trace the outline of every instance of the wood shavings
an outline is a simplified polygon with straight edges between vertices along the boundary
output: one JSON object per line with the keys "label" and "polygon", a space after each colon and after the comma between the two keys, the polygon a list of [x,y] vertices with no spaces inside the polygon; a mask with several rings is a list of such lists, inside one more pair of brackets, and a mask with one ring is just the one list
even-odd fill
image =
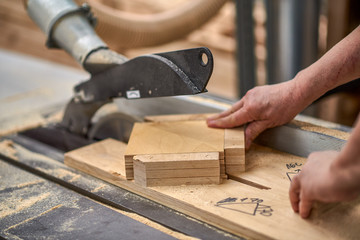
{"label": "wood shavings", "polygon": [[120,210],[107,205],[105,205],[99,202],[101,204],[109,208],[113,209],[113,210],[129,217],[135,220],[153,228],[158,230],[171,236],[177,239],[188,240],[195,240],[199,238],[197,238],[188,236],[179,232],[174,231],[163,226],[150,220],[135,213],[132,213]]}
{"label": "wood shavings", "polygon": [[300,127],[300,129],[307,131],[315,132],[331,136],[344,140],[348,140],[351,134],[351,133],[333,129],[323,127],[300,121],[294,120],[291,122]]}
{"label": "wood shavings", "polygon": [[0,219],[1,219],[7,216],[21,211],[25,209],[30,207],[38,202],[47,198],[50,196],[50,193],[44,193],[44,194],[31,197],[28,198],[24,200],[25,199],[19,198],[11,198],[5,199],[5,200],[0,206]]}
{"label": "wood shavings", "polygon": [[30,129],[35,128],[51,123],[58,122],[62,119],[63,113],[63,111],[58,111],[45,117],[40,113],[36,112],[11,116],[11,118],[5,118],[0,120],[0,136],[4,136],[18,132],[24,131]]}
{"label": "wood shavings", "polygon": [[5,155],[11,158],[18,160],[17,156],[16,155],[17,151],[14,145],[13,141],[9,140],[4,140],[0,142],[0,152]]}

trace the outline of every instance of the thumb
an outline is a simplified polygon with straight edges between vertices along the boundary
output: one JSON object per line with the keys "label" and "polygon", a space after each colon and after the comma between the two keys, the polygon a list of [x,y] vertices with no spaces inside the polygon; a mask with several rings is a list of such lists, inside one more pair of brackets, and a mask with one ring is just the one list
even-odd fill
{"label": "thumb", "polygon": [[246,149],[249,149],[252,142],[258,135],[266,129],[268,128],[268,125],[266,121],[255,121],[248,124],[245,131],[245,143]]}

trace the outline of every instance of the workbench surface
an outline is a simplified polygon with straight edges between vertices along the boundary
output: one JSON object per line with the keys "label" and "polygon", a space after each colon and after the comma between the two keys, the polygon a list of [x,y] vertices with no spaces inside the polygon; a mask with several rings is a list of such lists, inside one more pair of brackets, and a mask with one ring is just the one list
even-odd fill
{"label": "workbench surface", "polygon": [[[360,230],[357,226],[360,218],[360,199],[347,203],[325,205],[317,204],[309,220],[304,220],[291,210],[288,198],[288,189],[292,176],[300,170],[307,158],[292,155],[255,145],[247,154],[246,172],[218,186],[166,187],[142,188],[127,182],[122,182],[113,178],[102,180],[64,165],[64,152],[27,137],[19,132],[23,130],[61,120],[59,113],[71,96],[71,87],[80,80],[85,80],[87,75],[80,71],[1,50],[0,55],[0,83],[0,108],[3,113],[0,117],[0,236],[11,239],[25,238],[46,238],[67,239],[71,238],[102,239],[163,239],[196,237],[202,239],[235,239],[245,237],[260,239],[357,239],[360,234]],[[342,144],[349,134],[342,132],[326,131],[334,138]],[[318,130],[305,125],[298,126],[298,128],[321,137]],[[129,212],[146,217],[143,219],[130,217]],[[158,223],[160,227],[144,222],[144,219],[150,219],[154,224]]]}
{"label": "workbench surface", "polygon": [[0,109],[2,113],[0,117],[0,182],[0,236],[9,239],[159,239],[189,238],[194,237],[205,239],[233,239],[237,237],[191,218],[185,215],[100,180],[67,167],[63,163],[63,152],[28,138],[18,133],[23,130],[39,126],[52,121],[59,121],[62,117],[57,113],[62,110],[72,95],[72,87],[77,83],[87,79],[88,73],[28,56],[7,51],[3,49],[0,53]]}

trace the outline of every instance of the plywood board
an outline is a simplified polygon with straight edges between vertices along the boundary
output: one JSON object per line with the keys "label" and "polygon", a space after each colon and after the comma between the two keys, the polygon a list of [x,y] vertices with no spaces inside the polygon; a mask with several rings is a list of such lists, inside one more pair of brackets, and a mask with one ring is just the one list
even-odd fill
{"label": "plywood board", "polygon": [[298,156],[291,155],[290,154],[291,158],[287,157],[290,155],[282,153],[276,150],[261,146],[260,145],[252,144],[250,151],[247,152],[246,156],[246,161],[247,163],[245,172],[237,174],[232,174],[232,177],[237,177],[250,183],[255,183],[275,191],[289,191],[285,186],[289,185],[291,181],[291,178],[299,172],[306,161],[306,159]]}
{"label": "plywood board", "polygon": [[137,175],[135,180],[136,184],[138,184],[144,187],[166,186],[175,186],[194,185],[215,184],[219,184],[220,182],[219,176],[213,177],[198,177],[200,176],[192,177],[184,177],[172,178],[174,177],[168,178],[147,178]]}
{"label": "plywood board", "polygon": [[203,167],[214,168],[219,168],[219,152],[210,152],[208,153],[193,153],[171,154],[156,154],[138,155],[134,156],[134,161],[140,161],[146,166],[148,170],[156,170],[179,169],[177,168],[186,169],[194,169]]}
{"label": "plywood board", "polygon": [[[160,203],[237,235],[258,239],[358,239],[360,232],[358,225],[360,218],[360,198],[352,202],[337,204],[320,204],[315,207],[309,220],[302,220],[291,208],[288,196],[288,190],[290,183],[286,176],[286,168],[268,172],[263,170],[296,162],[303,159],[257,146],[251,149],[246,160],[253,164],[249,172],[255,173],[256,178],[251,180],[255,181],[264,178],[261,183],[270,185],[272,189],[264,190],[232,180],[225,180],[223,184],[217,185],[173,186],[142,187],[129,180],[125,180],[122,176],[116,174],[118,166],[109,164],[106,169],[97,165],[102,166],[102,159],[88,163],[85,158],[74,159],[65,163],[92,175]],[[257,171],[257,166],[264,167],[261,171]]]}
{"label": "plywood board", "polygon": [[245,150],[244,127],[236,127],[238,128],[225,129],[224,136],[224,144],[225,166],[225,170],[227,174],[236,174],[241,173],[245,171]]}
{"label": "plywood board", "polygon": [[224,133],[223,129],[208,128],[205,121],[178,121],[176,122],[159,122],[139,123],[135,123],[129,141],[126,151],[126,156],[132,156],[144,154],[156,154],[179,153],[213,152],[220,152],[220,159],[224,148]]}
{"label": "plywood board", "polygon": [[[221,178],[226,179],[228,178],[227,174],[237,174],[245,171],[245,163],[244,130],[243,126],[237,128],[227,129],[223,129],[224,133],[224,158],[226,161],[221,162]],[[166,122],[189,121],[205,121],[208,117],[214,115],[211,113],[207,113],[205,114],[182,114],[166,115],[162,115],[146,116],[145,119],[146,121],[157,122]],[[227,170],[225,169],[227,165]]]}
{"label": "plywood board", "polygon": [[218,152],[220,155],[220,159],[224,159],[224,133],[223,129],[208,128],[205,121],[178,121],[176,122],[159,122],[135,123],[133,128],[125,154],[125,159],[130,163],[135,155],[158,154],[175,154],[190,153],[213,152]]}
{"label": "plywood board", "polygon": [[[132,163],[129,169],[129,164],[126,164],[124,157],[126,147],[125,143],[112,139],[107,139],[66,153],[65,152],[64,159],[65,164],[72,165],[72,161],[79,162],[86,162],[88,166],[96,167],[99,171],[103,171],[110,172],[124,178],[129,178],[129,175],[132,171]],[[131,179],[134,176],[130,175]],[[98,160],[101,159],[101,161]]]}
{"label": "plywood board", "polygon": [[215,152],[211,152],[209,153],[195,153],[173,154],[142,155],[134,156],[134,176],[135,182],[144,186],[188,185],[199,184],[220,184],[220,172],[219,153]]}
{"label": "plywood board", "polygon": [[203,114],[179,114],[159,115],[153,115],[145,116],[144,120],[146,121],[153,122],[175,121],[198,121],[205,120],[209,117],[215,114],[213,113],[205,113]]}

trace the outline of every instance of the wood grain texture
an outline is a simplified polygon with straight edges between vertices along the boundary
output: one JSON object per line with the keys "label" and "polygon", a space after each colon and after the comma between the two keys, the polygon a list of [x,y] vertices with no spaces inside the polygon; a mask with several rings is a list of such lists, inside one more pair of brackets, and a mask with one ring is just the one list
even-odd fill
{"label": "wood grain texture", "polygon": [[210,152],[208,153],[192,153],[170,154],[156,154],[138,155],[134,156],[134,160],[140,161],[146,165],[149,170],[172,169],[179,168],[189,168],[191,169],[204,167],[204,166],[212,168],[219,168],[219,152]]}
{"label": "wood grain texture", "polygon": [[[227,179],[227,174],[237,174],[245,171],[245,162],[244,131],[243,127],[237,127],[239,128],[224,129],[224,157],[225,161],[220,162],[221,172],[221,178]],[[166,115],[162,115],[146,116],[145,119],[146,121],[155,122],[162,122],[193,121],[205,121],[208,117],[214,115],[211,113],[204,114],[182,114]]]}
{"label": "wood grain texture", "polygon": [[126,161],[130,163],[135,155],[158,154],[176,154],[191,153],[214,152],[218,152],[221,160],[224,158],[224,131],[221,129],[208,128],[205,121],[175,121],[173,122],[159,122],[135,123],[126,149],[125,156]]}
{"label": "wood grain texture", "polygon": [[258,146],[253,146],[246,157],[251,167],[240,176],[260,184],[267,184],[272,189],[264,190],[232,180],[225,180],[223,184],[217,185],[165,186],[151,187],[143,187],[115,173],[117,166],[115,162],[109,162],[106,168],[102,167],[103,161],[101,157],[90,163],[85,158],[73,159],[73,161],[66,161],[67,164],[118,186],[148,198],[237,235],[258,239],[358,239],[360,232],[358,225],[360,218],[360,198],[352,202],[337,204],[320,204],[316,205],[309,220],[304,220],[292,211],[288,197],[288,192],[290,181],[286,175],[289,170],[300,169],[305,159]]}
{"label": "wood grain texture", "polygon": [[225,170],[227,174],[237,174],[245,171],[246,162],[245,161],[245,148],[244,129],[242,126],[237,128],[225,129],[224,136],[224,140]]}
{"label": "wood grain texture", "polygon": [[156,154],[179,153],[218,152],[223,155],[224,145],[224,131],[221,129],[208,128],[205,121],[179,121],[177,122],[165,122],[135,123],[134,127],[132,131],[126,151],[126,155],[132,155],[132,156],[144,154]]}
{"label": "wood grain texture", "polygon": [[84,162],[88,163],[84,167],[88,166],[94,167],[100,171],[106,171],[121,177],[126,178],[133,179],[132,164],[126,163],[124,157],[124,153],[126,148],[126,144],[122,142],[112,139],[107,139],[81,148],[65,153],[64,157],[64,161],[66,165],[72,166],[75,164]]}
{"label": "wood grain texture", "polygon": [[144,187],[166,186],[177,186],[182,185],[180,186],[189,185],[206,185],[219,184],[221,179],[217,176],[199,177],[201,176],[189,177],[181,177],[173,178],[175,177],[163,178],[149,178],[138,176],[137,177],[135,181],[137,185],[138,184],[139,184]]}
{"label": "wood grain texture", "polygon": [[143,186],[191,185],[196,184],[220,184],[220,171],[219,152],[211,152],[209,153],[195,153],[173,154],[142,155],[134,156],[134,176],[135,182]]}
{"label": "wood grain texture", "polygon": [[206,113],[202,114],[178,114],[158,115],[153,115],[145,116],[144,120],[150,122],[155,122],[174,121],[195,121],[200,120],[198,121],[204,120],[213,115],[215,114],[213,113]]}

